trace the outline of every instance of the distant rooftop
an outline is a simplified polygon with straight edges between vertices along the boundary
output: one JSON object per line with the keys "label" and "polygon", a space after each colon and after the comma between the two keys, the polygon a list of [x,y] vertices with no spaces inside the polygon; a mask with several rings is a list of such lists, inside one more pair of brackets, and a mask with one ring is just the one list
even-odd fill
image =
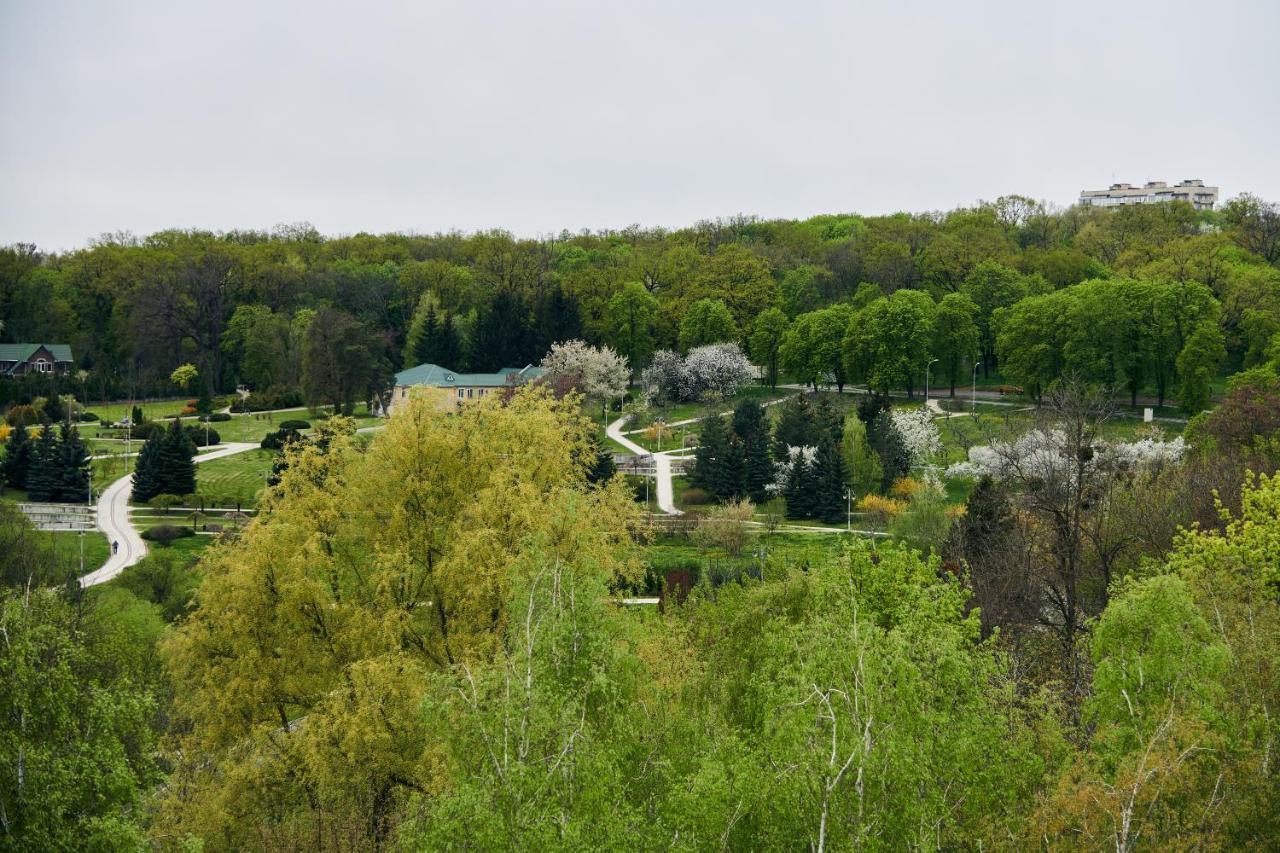
{"label": "distant rooftop", "polygon": [[1202,179],[1185,179],[1172,186],[1163,181],[1149,181],[1139,188],[1129,183],[1112,183],[1107,190],[1085,190],[1080,193],[1079,204],[1095,206],[1121,206],[1131,204],[1145,204],[1178,201],[1185,201],[1198,210],[1211,210],[1217,202],[1218,187],[1206,187]]}
{"label": "distant rooftop", "polygon": [[517,383],[540,377],[544,371],[530,364],[522,368],[505,367],[494,373],[460,373],[435,364],[425,363],[396,373],[395,386],[468,387],[503,387],[509,384],[509,377],[514,376]]}

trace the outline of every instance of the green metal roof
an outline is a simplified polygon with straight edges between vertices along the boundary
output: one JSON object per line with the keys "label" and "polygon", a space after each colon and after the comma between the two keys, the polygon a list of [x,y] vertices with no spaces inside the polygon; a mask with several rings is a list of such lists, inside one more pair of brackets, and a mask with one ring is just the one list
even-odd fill
{"label": "green metal roof", "polygon": [[50,352],[56,362],[73,362],[69,345],[65,344],[16,343],[14,344],[0,344],[0,362],[11,362],[24,363],[42,346]]}
{"label": "green metal roof", "polygon": [[508,383],[508,377],[513,374],[519,375],[517,381],[525,381],[541,376],[543,372],[541,368],[530,365],[523,368],[504,368],[494,373],[458,373],[438,365],[426,363],[398,372],[395,377],[395,386],[414,386],[423,385],[435,387],[505,387]]}

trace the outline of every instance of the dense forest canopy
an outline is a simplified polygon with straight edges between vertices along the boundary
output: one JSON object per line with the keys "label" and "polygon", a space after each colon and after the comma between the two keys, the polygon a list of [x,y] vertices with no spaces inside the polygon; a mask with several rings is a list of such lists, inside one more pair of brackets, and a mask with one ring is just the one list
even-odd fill
{"label": "dense forest canopy", "polygon": [[[145,396],[174,390],[167,377],[179,364],[193,363],[208,393],[246,384],[258,391],[303,387],[310,362],[325,385],[352,384],[357,395],[385,383],[393,371],[434,358],[455,369],[483,371],[539,361],[551,343],[576,338],[613,345],[639,370],[654,350],[689,346],[705,328],[685,332],[681,324],[708,299],[732,321],[725,336],[751,344],[757,364],[777,359],[766,332],[780,310],[788,322],[833,305],[871,306],[869,341],[851,341],[831,364],[873,384],[919,385],[924,377],[901,324],[918,322],[938,307],[962,336],[939,343],[951,385],[975,354],[985,374],[1004,365],[1017,383],[1038,388],[1065,364],[1095,374],[1121,388],[1177,391],[1183,375],[1177,359],[1203,327],[1184,372],[1234,370],[1264,362],[1280,321],[1280,213],[1274,205],[1245,194],[1212,211],[1197,212],[1184,203],[1056,210],[1018,195],[947,213],[819,216],[799,221],[733,217],[672,231],[638,228],[530,240],[503,232],[324,236],[307,224],[262,232],[165,231],[148,236],[106,235],[80,250],[50,255],[27,243],[0,249],[0,342],[51,341],[71,343],[86,394],[99,397]],[[324,374],[325,353],[359,351],[352,377]],[[1089,341],[1093,321],[1121,304],[1126,310],[1107,340]],[[874,359],[876,341],[908,351],[901,365]],[[929,302],[889,302],[901,291],[926,294]],[[965,316],[978,328],[977,347],[970,346]]]}

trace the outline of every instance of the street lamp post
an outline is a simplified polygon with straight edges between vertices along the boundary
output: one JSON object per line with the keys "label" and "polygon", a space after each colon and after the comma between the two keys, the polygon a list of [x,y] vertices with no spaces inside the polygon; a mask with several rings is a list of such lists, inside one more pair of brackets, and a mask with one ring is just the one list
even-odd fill
{"label": "street lamp post", "polygon": [[930,397],[929,386],[929,382],[931,365],[940,359],[935,358],[930,360],[926,366],[925,400],[926,409]]}
{"label": "street lamp post", "polygon": [[845,495],[847,503],[846,526],[846,532],[851,534],[851,510],[852,490],[847,488],[845,490]]}
{"label": "street lamp post", "polygon": [[978,368],[983,363],[980,361],[976,361],[973,367],[973,379],[971,405],[971,411],[976,413],[976,373]]}

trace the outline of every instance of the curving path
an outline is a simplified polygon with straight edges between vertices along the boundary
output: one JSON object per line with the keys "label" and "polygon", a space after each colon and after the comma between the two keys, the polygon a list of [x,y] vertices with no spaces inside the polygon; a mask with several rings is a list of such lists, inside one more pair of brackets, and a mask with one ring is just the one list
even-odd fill
{"label": "curving path", "polygon": [[682,453],[688,452],[682,449],[660,452],[652,452],[628,439],[622,430],[630,416],[625,415],[606,426],[606,435],[621,446],[640,456],[652,456],[655,462],[656,498],[659,508],[668,515],[683,515],[682,511],[675,507],[670,458],[669,454],[677,452]]}
{"label": "curving path", "polygon": [[[142,559],[146,553],[146,544],[130,521],[128,503],[132,482],[132,474],[128,474],[110,484],[100,495],[96,508],[96,526],[105,533],[107,539],[118,543],[118,549],[102,566],[80,578],[81,587],[86,587],[109,581]],[[217,450],[194,457],[194,462],[199,463],[243,452],[261,446],[257,443],[241,442],[227,442]]]}

